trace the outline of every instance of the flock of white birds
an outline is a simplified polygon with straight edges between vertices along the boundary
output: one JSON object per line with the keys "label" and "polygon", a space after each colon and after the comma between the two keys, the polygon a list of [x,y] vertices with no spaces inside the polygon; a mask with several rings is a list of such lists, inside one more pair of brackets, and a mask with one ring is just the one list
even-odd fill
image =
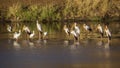
{"label": "flock of white birds", "polygon": [[[35,33],[34,29],[33,31],[30,30],[28,26],[25,26],[25,25],[23,26],[23,31],[25,31],[28,38],[31,39],[34,37]],[[47,34],[47,32],[43,32],[41,25],[38,21],[36,22],[37,29],[39,31],[39,36],[41,36],[41,39],[44,39]],[[13,39],[15,39],[17,41],[21,34],[21,30],[20,30],[18,32],[16,31],[16,32],[14,32],[14,34],[13,34]],[[8,32],[12,32],[12,26],[9,25],[7,25],[7,30],[8,30]],[[40,38],[40,37],[39,38]]]}
{"label": "flock of white birds", "polygon": [[[65,32],[68,37],[70,36],[70,34],[73,36],[75,41],[78,41],[80,36],[80,29],[76,22],[75,22],[71,28],[68,28],[66,24],[63,26],[63,28]],[[99,32],[99,35],[100,33],[102,38],[104,35],[105,32],[105,35],[109,38],[107,39],[111,40],[111,33],[107,25],[106,25],[104,29],[103,28],[99,23],[97,26],[98,27],[96,27]],[[42,29],[41,24],[37,21],[36,20],[36,25],[37,29],[39,32],[39,40],[41,36],[41,39],[44,39],[46,37],[47,33],[48,32],[44,32]],[[35,34],[34,30],[32,31],[28,28],[30,27],[24,26],[23,29],[26,33],[26,35],[30,38],[28,39],[32,39],[33,38]],[[14,33],[13,35],[13,39],[18,40],[18,38],[19,38],[21,34],[21,30],[19,30],[19,31]],[[83,27],[86,31],[91,32],[94,30],[92,29],[91,28],[91,27],[86,24],[83,24]],[[8,25],[7,28],[8,32],[12,32],[12,26]]]}
{"label": "flock of white birds", "polygon": [[[67,36],[70,36],[70,34],[73,35],[74,39],[75,40],[79,40],[80,34],[80,29],[76,22],[75,22],[72,27],[72,29],[67,27],[67,25],[65,24],[63,29],[64,29],[65,32]],[[96,28],[99,32],[101,34],[101,38],[102,38],[104,33],[108,38],[108,40],[111,40],[111,33],[107,25],[106,25],[104,29],[103,28],[99,23]],[[83,24],[83,27],[86,31],[91,32],[94,30],[95,29],[93,29],[89,26],[87,24]]]}

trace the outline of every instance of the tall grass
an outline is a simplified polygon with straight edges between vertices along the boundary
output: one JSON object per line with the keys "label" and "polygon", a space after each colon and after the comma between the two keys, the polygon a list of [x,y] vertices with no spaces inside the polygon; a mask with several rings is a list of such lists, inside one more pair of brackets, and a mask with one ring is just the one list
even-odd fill
{"label": "tall grass", "polygon": [[88,18],[92,20],[93,19],[101,19],[105,17],[106,17],[106,15],[110,17],[117,16],[119,17],[120,15],[119,11],[120,11],[119,3],[120,3],[119,1],[115,0],[116,1],[110,0],[65,0],[64,3],[65,4],[60,4],[50,3],[43,5],[31,4],[33,5],[23,5],[19,3],[11,5],[13,6],[8,7],[7,17],[5,18],[12,20],[29,21],[33,21],[38,19],[42,21],[51,21],[58,20],[71,19],[75,19],[77,17],[85,19]]}
{"label": "tall grass", "polygon": [[8,8],[7,19],[9,19],[13,21],[13,20],[17,20],[17,19],[21,14],[22,9],[20,8],[22,7],[21,4],[17,3],[18,4],[14,4]]}

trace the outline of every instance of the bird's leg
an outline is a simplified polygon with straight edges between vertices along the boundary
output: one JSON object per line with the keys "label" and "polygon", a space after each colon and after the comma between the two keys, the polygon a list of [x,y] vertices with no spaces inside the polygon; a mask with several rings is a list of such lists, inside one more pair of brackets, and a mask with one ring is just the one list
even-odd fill
{"label": "bird's leg", "polygon": [[28,34],[27,36],[27,40],[29,40]]}
{"label": "bird's leg", "polygon": [[44,39],[45,39],[45,36],[41,37]]}
{"label": "bird's leg", "polygon": [[18,41],[18,39],[15,39],[15,41]]}
{"label": "bird's leg", "polygon": [[88,31],[87,35],[88,33],[88,38],[90,35],[90,31]]}
{"label": "bird's leg", "polygon": [[41,39],[43,39],[42,33],[41,35]]}
{"label": "bird's leg", "polygon": [[39,33],[39,41],[40,39],[40,31]]}
{"label": "bird's leg", "polygon": [[26,40],[29,40],[29,34],[26,34],[26,38],[27,36]]}
{"label": "bird's leg", "polygon": [[89,37],[90,33],[91,32],[87,31],[87,37]]}
{"label": "bird's leg", "polygon": [[85,32],[85,38],[87,38],[87,32]]}
{"label": "bird's leg", "polygon": [[76,41],[75,37],[74,39],[74,43]]}
{"label": "bird's leg", "polygon": [[43,33],[41,31],[41,39],[43,39]]}
{"label": "bird's leg", "polygon": [[110,42],[110,39],[108,37],[108,42]]}
{"label": "bird's leg", "polygon": [[68,36],[68,40],[70,40],[70,36]]}
{"label": "bird's leg", "polygon": [[101,40],[103,37],[101,33],[101,35]]}
{"label": "bird's leg", "polygon": [[27,33],[25,39],[26,41],[27,39]]}
{"label": "bird's leg", "polygon": [[69,40],[69,36],[67,34],[66,39],[67,40]]}
{"label": "bird's leg", "polygon": [[80,40],[80,36],[79,34],[78,40]]}

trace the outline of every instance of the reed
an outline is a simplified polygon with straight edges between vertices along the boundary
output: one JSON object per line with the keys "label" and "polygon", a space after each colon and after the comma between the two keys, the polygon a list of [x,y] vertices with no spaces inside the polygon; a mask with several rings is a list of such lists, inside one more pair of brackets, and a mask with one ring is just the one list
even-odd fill
{"label": "reed", "polygon": [[13,21],[15,20],[24,21],[34,21],[38,19],[41,21],[48,21],[63,20],[70,19],[81,18],[85,20],[87,18],[91,20],[99,20],[104,19],[108,17],[112,17],[115,16],[119,17],[120,15],[119,11],[120,9],[119,5],[119,1],[115,0],[116,1],[110,0],[65,0],[63,4],[59,4],[52,2],[54,3],[47,3],[43,5],[33,4],[27,5],[23,5],[20,3],[13,4],[12,6],[8,7],[8,10],[6,14],[6,19],[9,19]]}

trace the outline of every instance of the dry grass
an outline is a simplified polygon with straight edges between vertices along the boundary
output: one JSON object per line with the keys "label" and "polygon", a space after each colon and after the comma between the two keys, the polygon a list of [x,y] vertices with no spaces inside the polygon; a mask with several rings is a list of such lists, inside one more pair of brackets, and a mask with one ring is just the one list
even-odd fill
{"label": "dry grass", "polygon": [[[19,0],[21,1],[17,0],[7,0],[2,2],[6,3],[11,2],[7,5],[3,5],[6,6],[7,6],[8,9],[6,9],[7,11],[6,15],[7,19],[12,19],[10,18],[17,19],[15,18],[20,17],[22,21],[25,20],[34,20],[38,19],[43,20],[52,20],[69,19],[75,19],[77,17],[84,18],[88,18],[93,19],[91,18],[97,19],[101,18],[100,19],[104,18],[104,20],[106,16],[112,17],[114,16],[119,17],[120,15],[120,4],[119,6],[120,2],[119,0],[67,0],[63,1],[57,0]],[[96,18],[97,17],[99,18]]]}

